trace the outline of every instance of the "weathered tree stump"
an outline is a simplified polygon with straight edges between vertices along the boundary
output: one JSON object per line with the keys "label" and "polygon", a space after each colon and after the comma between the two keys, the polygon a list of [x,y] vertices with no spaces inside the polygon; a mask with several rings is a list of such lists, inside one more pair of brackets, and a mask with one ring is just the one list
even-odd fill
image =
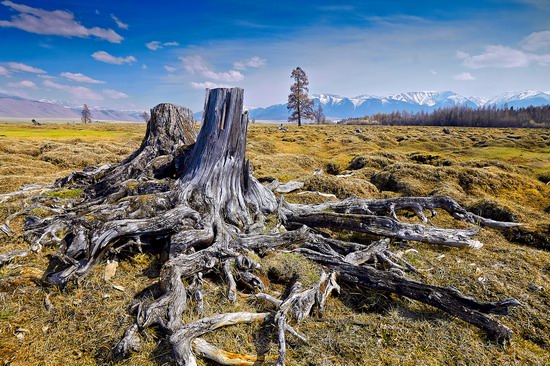
{"label": "weathered tree stump", "polygon": [[[432,305],[484,330],[491,339],[501,342],[510,338],[512,331],[486,314],[508,314],[510,307],[520,304],[514,299],[483,303],[464,296],[456,289],[433,286],[406,279],[404,272],[416,270],[413,266],[393,254],[386,239],[375,240],[369,245],[337,240],[318,233],[315,228],[358,231],[376,236],[460,247],[481,248],[481,243],[473,238],[477,230],[442,229],[424,225],[429,221],[423,212],[442,209],[457,219],[496,228],[510,227],[517,224],[492,221],[470,213],[449,197],[407,197],[382,200],[351,199],[319,205],[288,204],[252,176],[245,155],[248,115],[242,113],[243,89],[209,89],[201,130],[196,137],[191,111],[164,103],[152,109],[146,135],[140,148],[120,164],[77,172],[56,182],[56,187],[80,187],[86,194],[86,199],[56,209],[57,214],[47,218],[27,217],[25,236],[35,251],[46,245],[59,245],[59,253],[46,280],[59,286],[85,275],[104,259],[123,250],[139,249],[156,246],[166,253],[159,280],[161,295],[137,300],[135,323],[128,329],[113,351],[120,356],[139,349],[141,330],[156,324],[164,330],[178,365],[196,365],[196,354],[223,364],[255,364],[261,360],[253,355],[236,355],[213,346],[199,337],[220,327],[239,323],[272,322],[277,330],[279,356],[276,365],[283,365],[286,352],[286,333],[305,339],[294,327],[314,311],[321,313],[326,299],[333,290],[341,291],[336,280],[371,290],[390,292]],[[331,275],[323,273],[318,284],[304,290],[299,282],[291,284],[284,298],[279,299],[263,291],[263,283],[255,273],[260,265],[250,258],[251,251],[261,256],[272,250],[290,250],[323,266]],[[199,312],[203,307],[203,274],[216,273],[226,277],[228,301],[236,301],[236,277],[274,307],[272,312],[219,314],[186,324],[182,320],[182,311],[193,305]],[[412,212],[423,221],[422,225],[401,222],[397,214],[400,210]],[[266,228],[266,218],[278,220],[278,225],[270,230]],[[6,223],[4,232],[10,232]]]}

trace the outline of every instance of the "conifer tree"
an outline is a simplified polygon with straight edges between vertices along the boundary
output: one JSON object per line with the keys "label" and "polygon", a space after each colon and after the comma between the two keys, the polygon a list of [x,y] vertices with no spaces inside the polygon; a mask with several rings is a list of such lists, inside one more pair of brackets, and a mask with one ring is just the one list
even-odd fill
{"label": "conifer tree", "polygon": [[82,115],[81,120],[84,123],[90,123],[92,122],[91,117],[91,113],[87,105],[88,104],[84,104],[81,115]]}
{"label": "conifer tree", "polygon": [[313,117],[313,100],[308,98],[309,87],[308,89],[309,82],[306,74],[299,66],[292,71],[291,76],[294,80],[294,82],[291,87],[291,92],[288,97],[287,109],[293,111],[288,120],[291,122],[297,121],[299,127],[300,125],[301,127],[302,119]]}

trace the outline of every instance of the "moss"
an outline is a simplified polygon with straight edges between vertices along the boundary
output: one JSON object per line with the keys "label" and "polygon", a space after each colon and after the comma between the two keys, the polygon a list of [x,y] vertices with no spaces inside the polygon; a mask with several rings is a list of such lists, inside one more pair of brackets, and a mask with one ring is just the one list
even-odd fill
{"label": "moss", "polygon": [[60,190],[46,193],[47,197],[48,196],[65,199],[71,199],[80,198],[83,194],[83,190],[79,189],[62,189],[64,190]]}
{"label": "moss", "polygon": [[52,211],[51,211],[48,209],[41,207],[40,207],[32,209],[29,213],[29,215],[44,218],[52,215]]}
{"label": "moss", "polygon": [[295,281],[300,281],[304,288],[308,288],[317,283],[320,279],[321,271],[321,267],[305,259],[300,255],[292,253],[274,253],[262,258],[261,265],[263,271],[268,277],[272,281],[277,283],[288,284]]}
{"label": "moss", "polygon": [[0,309],[0,321],[7,321],[11,319],[14,315],[12,310],[8,307],[2,307],[4,308]]}

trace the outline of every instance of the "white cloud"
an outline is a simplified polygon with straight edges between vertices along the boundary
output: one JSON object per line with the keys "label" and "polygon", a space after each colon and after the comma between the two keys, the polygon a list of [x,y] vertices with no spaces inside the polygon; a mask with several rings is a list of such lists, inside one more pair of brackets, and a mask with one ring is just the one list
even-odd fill
{"label": "white cloud", "polygon": [[244,75],[236,70],[230,70],[226,72],[215,72],[206,62],[200,55],[196,55],[180,58],[183,62],[186,71],[192,74],[198,74],[212,80],[230,82],[244,80]]}
{"label": "white cloud", "polygon": [[7,85],[11,87],[22,88],[36,88],[36,84],[34,82],[27,80],[22,80],[24,81],[16,82],[11,82],[7,84]]}
{"label": "white cloud", "polygon": [[145,70],[148,68],[146,64],[142,64],[141,68]]}
{"label": "white cloud", "polygon": [[115,22],[119,28],[127,30],[129,27],[129,25],[120,21],[120,19],[113,14],[110,14],[111,17]]}
{"label": "white cloud", "polygon": [[153,51],[164,48],[165,47],[175,46],[179,46],[179,43],[174,41],[168,42],[164,42],[164,43],[157,41],[152,41],[148,43],[147,42],[146,47],[149,49]]}
{"label": "white cloud", "polygon": [[432,69],[431,71],[430,69],[430,73],[433,75],[438,75],[438,72]]}
{"label": "white cloud", "polygon": [[149,49],[153,51],[155,51],[160,48],[162,48],[162,46],[161,42],[157,41],[152,41],[148,43],[147,42],[146,47]]}
{"label": "white cloud", "polygon": [[42,69],[33,67],[22,63],[12,62],[8,62],[6,65],[11,69],[15,71],[29,72],[30,73],[44,74],[47,72],[43,70]]}
{"label": "white cloud", "polygon": [[43,81],[43,85],[50,88],[67,91],[75,98],[81,100],[104,100],[103,96],[90,89],[86,87],[80,86],[73,86],[62,84],[57,83],[50,80]]}
{"label": "white cloud", "polygon": [[465,59],[467,58],[471,56],[467,53],[462,51],[457,51],[456,53],[456,57],[460,59]]}
{"label": "white cloud", "polygon": [[94,53],[93,52],[92,57],[96,60],[111,64],[118,64],[118,65],[126,63],[130,64],[137,61],[135,57],[131,55],[126,57],[116,57],[104,51],[98,51]]}
{"label": "white cloud", "polygon": [[463,65],[472,69],[491,68],[510,68],[527,67],[532,63],[536,63],[540,65],[545,65],[550,63],[550,55],[539,55],[508,47],[499,45],[490,45],[485,47],[484,52],[478,55],[470,55],[461,51],[457,52],[457,57],[463,60]]}
{"label": "white cloud", "polygon": [[38,78],[47,79],[56,79],[56,77],[48,75],[40,74],[36,76],[40,77]]}
{"label": "white cloud", "polygon": [[262,67],[266,65],[266,59],[263,59],[257,56],[256,56],[244,61],[234,62],[233,67],[238,70],[245,70],[249,68],[257,68]]}
{"label": "white cloud", "polygon": [[203,89],[208,88],[206,89],[221,88],[227,88],[231,87],[231,86],[224,84],[219,84],[207,81],[205,82],[198,83],[196,82],[192,82],[190,83],[193,88],[196,89]]}
{"label": "white cloud", "polygon": [[117,91],[112,89],[104,89],[103,92],[103,94],[111,98],[111,99],[115,99],[128,98],[128,95],[122,92]]}
{"label": "white cloud", "polygon": [[81,73],[76,73],[64,72],[59,75],[68,79],[77,82],[88,83],[97,84],[102,83],[106,83],[103,81],[97,80],[89,77]]}
{"label": "white cloud", "polygon": [[11,75],[11,74],[5,67],[1,66],[0,67],[0,75],[3,76],[10,77]]}
{"label": "white cloud", "polygon": [[176,71],[177,69],[176,67],[168,66],[169,65],[164,65],[163,67],[166,71],[171,73],[172,72]]}
{"label": "white cloud", "polygon": [[27,99],[31,98],[30,97],[25,90],[18,90],[12,89],[8,90],[2,89],[0,87],[0,94],[4,94],[8,95],[15,96]]}
{"label": "white cloud", "polygon": [[124,38],[111,29],[101,28],[97,27],[87,28],[74,19],[74,14],[68,11],[62,10],[58,10],[50,11],[25,5],[15,3],[11,1],[3,1],[1,4],[18,12],[18,14],[12,16],[10,20],[0,20],[0,27],[9,27],[18,29],[37,34],[85,38],[92,36],[106,40],[112,43],[120,43]]}
{"label": "white cloud", "polygon": [[535,51],[541,49],[545,49],[550,47],[550,31],[543,31],[537,32],[532,33],[523,39],[521,43],[523,48],[529,51]]}
{"label": "white cloud", "polygon": [[465,72],[454,75],[453,78],[454,80],[463,81],[471,81],[476,80],[476,78],[468,72]]}

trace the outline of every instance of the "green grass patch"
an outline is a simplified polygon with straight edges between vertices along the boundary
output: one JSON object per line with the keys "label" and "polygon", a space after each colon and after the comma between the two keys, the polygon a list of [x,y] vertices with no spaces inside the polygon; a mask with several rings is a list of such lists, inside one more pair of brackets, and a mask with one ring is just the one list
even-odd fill
{"label": "green grass patch", "polygon": [[65,199],[73,199],[81,197],[83,194],[83,190],[79,189],[66,189],[62,190],[51,192],[46,193],[46,195],[53,197]]}

